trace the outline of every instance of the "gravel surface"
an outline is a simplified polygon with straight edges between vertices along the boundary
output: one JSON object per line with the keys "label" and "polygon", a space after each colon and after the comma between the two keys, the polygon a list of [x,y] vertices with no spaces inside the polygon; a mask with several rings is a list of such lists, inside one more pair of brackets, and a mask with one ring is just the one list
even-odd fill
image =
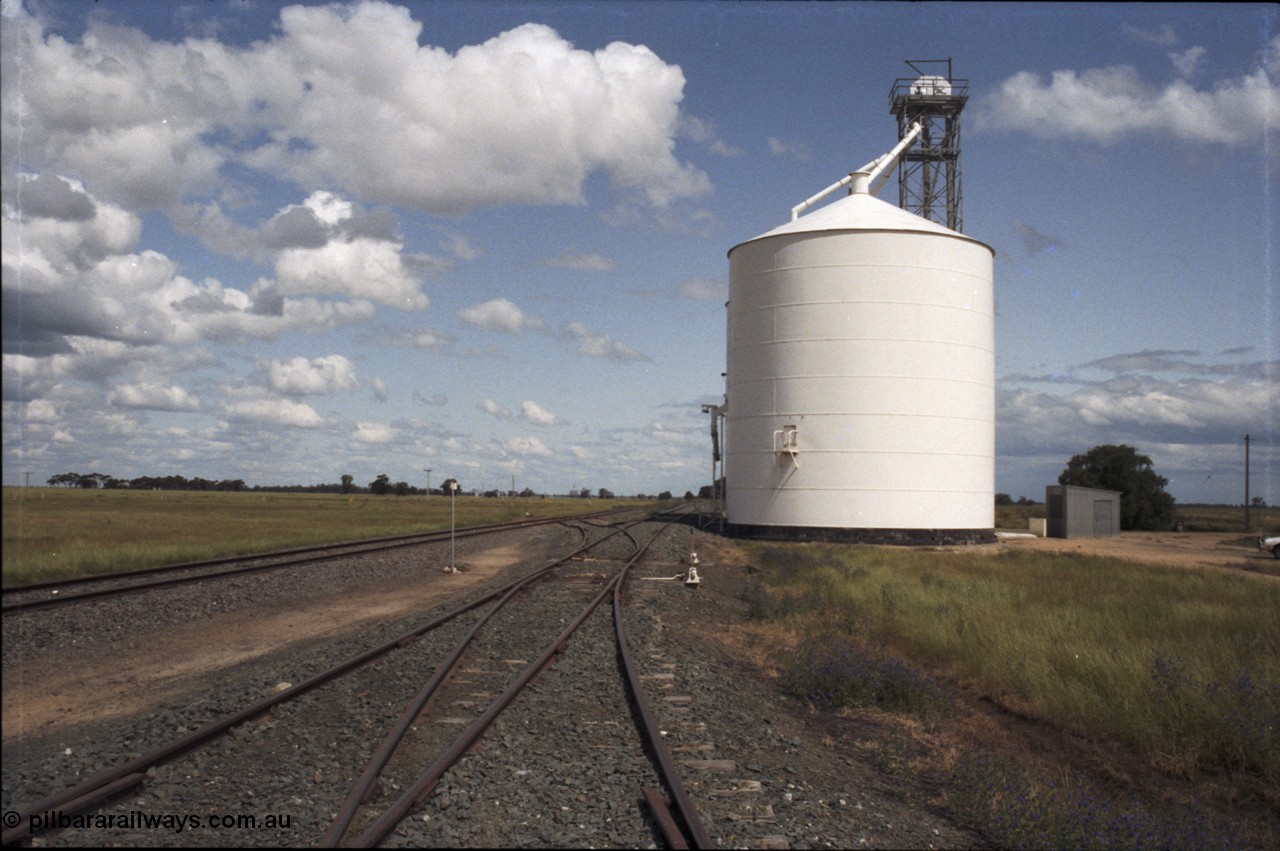
{"label": "gravel surface", "polygon": [[[813,715],[721,640],[745,620],[745,569],[702,562],[696,590],[675,580],[695,546],[713,548],[714,537],[678,525],[665,534],[631,584],[628,626],[633,653],[690,795],[702,810],[708,833],[720,847],[824,848],[829,847],[981,848],[981,839],[952,825],[931,804],[932,790],[885,768],[885,748],[866,747],[882,731],[848,720]],[[611,615],[607,603],[438,786],[433,797],[399,824],[382,844],[400,847],[664,847],[641,798],[641,788],[660,784],[625,707],[626,691],[618,674]],[[314,846],[385,731],[473,618],[464,618],[397,651],[395,664],[371,665],[237,728],[232,735],[154,770],[141,793],[95,812],[105,815],[254,815],[260,825],[195,829],[119,827],[63,830],[35,838],[36,845]],[[219,671],[189,693],[127,716],[63,725],[54,732],[3,741],[3,809],[8,812],[174,737],[260,698],[280,682],[297,682],[337,659],[401,634],[430,615],[425,611],[338,634],[315,634],[282,651]],[[251,611],[285,601],[301,610],[344,589],[421,575],[444,564],[438,549],[325,566],[291,578],[282,570],[233,587],[175,589],[162,604],[139,595],[77,612],[54,611],[4,619],[4,662],[56,659],[95,635],[95,646],[130,646],[143,635],[154,641],[200,612]],[[389,765],[376,801],[392,801],[426,764],[433,736],[446,733],[465,702],[485,703],[498,689],[486,683],[494,663],[462,666],[449,696],[431,706],[419,740]],[[576,533],[558,526],[555,531],[505,533],[503,543],[523,545],[529,557],[493,575],[491,586],[545,562],[547,550],[577,541]],[[495,622],[488,657],[520,668],[542,646]],[[602,584],[608,565],[587,560],[571,567],[578,583],[562,595],[579,599]],[[496,543],[459,541],[459,563]],[[648,522],[635,536],[646,537],[660,526]]]}

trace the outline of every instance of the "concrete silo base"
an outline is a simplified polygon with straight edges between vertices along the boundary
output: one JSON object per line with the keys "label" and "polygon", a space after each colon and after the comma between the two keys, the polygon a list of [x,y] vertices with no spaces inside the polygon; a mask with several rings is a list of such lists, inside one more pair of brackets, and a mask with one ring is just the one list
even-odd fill
{"label": "concrete silo base", "polygon": [[801,542],[847,543],[913,546],[941,546],[965,544],[987,544],[996,542],[995,529],[886,529],[782,526],[738,524],[728,523],[725,529],[727,536],[747,539]]}

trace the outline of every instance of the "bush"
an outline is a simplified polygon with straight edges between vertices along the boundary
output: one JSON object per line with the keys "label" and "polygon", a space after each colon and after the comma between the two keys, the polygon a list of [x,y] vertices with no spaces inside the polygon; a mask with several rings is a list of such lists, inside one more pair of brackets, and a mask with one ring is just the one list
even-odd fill
{"label": "bush", "polygon": [[1163,489],[1169,480],[1154,473],[1150,457],[1138,454],[1132,447],[1122,444],[1096,446],[1084,454],[1073,456],[1058,480],[1059,484],[1117,491],[1121,492],[1121,529],[1126,530],[1168,530],[1172,525],[1174,510],[1174,498]]}

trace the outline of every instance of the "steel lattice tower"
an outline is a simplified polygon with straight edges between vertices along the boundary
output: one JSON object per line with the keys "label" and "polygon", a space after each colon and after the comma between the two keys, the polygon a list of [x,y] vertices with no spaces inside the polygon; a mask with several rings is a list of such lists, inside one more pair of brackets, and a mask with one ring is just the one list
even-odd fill
{"label": "steel lattice tower", "polygon": [[[898,117],[898,139],[905,137],[917,121],[924,128],[918,139],[900,158],[898,174],[900,208],[959,232],[963,231],[960,159],[960,115],[968,96],[968,80],[954,80],[951,74],[951,59],[906,61],[919,77],[896,79],[890,94],[890,112]],[[921,66],[945,64],[945,74],[926,72]]]}

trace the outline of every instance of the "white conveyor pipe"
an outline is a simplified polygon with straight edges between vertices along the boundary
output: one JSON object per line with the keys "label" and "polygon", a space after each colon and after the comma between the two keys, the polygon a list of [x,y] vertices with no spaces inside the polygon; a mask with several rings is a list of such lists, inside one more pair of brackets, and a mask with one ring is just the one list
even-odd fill
{"label": "white conveyor pipe", "polygon": [[[839,181],[792,208],[791,213],[791,221],[796,220],[800,213],[839,189],[855,181],[854,192],[877,192],[891,173],[901,154],[919,136],[923,129],[922,123],[916,122],[892,150],[851,173]],[[879,179],[873,189],[869,184],[878,177]]]}

